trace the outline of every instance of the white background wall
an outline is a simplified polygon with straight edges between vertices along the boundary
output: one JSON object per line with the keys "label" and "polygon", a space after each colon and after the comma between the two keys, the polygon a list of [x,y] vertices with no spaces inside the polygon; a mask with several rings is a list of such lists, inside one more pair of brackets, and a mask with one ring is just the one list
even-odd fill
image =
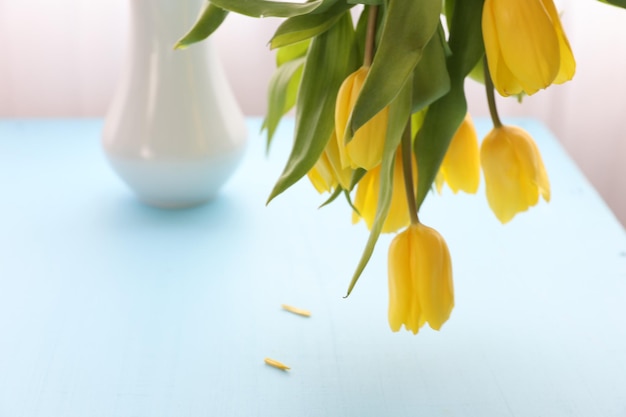
{"label": "white background wall", "polygon": [[[128,13],[126,0],[0,0],[0,117],[60,117],[103,116],[113,93],[121,66],[126,35]],[[626,11],[601,4],[593,0],[562,0],[556,4],[564,11],[563,21],[578,63],[577,73],[573,82],[551,88],[525,100],[521,106],[511,99],[499,101],[501,112],[505,116],[531,116],[541,119],[550,127],[624,224],[626,224]],[[215,36],[215,43],[221,55],[235,93],[245,113],[251,115],[262,115],[265,109],[265,89],[274,67],[273,56],[266,45],[279,21],[275,19],[254,19],[231,14]],[[470,109],[475,116],[487,116],[487,110],[482,87],[470,82],[468,86]]]}

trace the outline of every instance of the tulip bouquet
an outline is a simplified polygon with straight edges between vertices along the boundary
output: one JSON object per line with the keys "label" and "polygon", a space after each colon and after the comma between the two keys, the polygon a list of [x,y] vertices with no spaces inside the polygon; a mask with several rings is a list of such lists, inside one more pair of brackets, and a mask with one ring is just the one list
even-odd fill
{"label": "tulip bouquet", "polygon": [[[281,118],[295,106],[295,127],[293,148],[283,171],[270,195],[269,201],[307,175],[317,191],[329,193],[328,204],[343,194],[352,208],[353,223],[363,219],[371,233],[348,289],[349,294],[369,260],[380,233],[396,233],[388,253],[389,308],[388,321],[393,332],[403,327],[416,334],[425,323],[437,331],[448,319],[454,304],[451,259],[445,240],[437,231],[421,223],[417,214],[433,184],[439,191],[445,183],[455,192],[477,193],[482,166],[488,203],[497,218],[503,223],[538,203],[539,197],[550,201],[549,180],[537,146],[528,133],[518,127],[503,125],[496,110],[494,91],[504,96],[530,94],[571,79],[576,71],[574,58],[553,0],[444,0],[312,0],[302,3],[255,0],[211,0],[206,2],[195,25],[176,45],[181,48],[210,36],[231,12],[257,17],[285,17],[268,44],[276,51],[277,68],[269,86],[269,104],[264,124],[269,144]],[[467,107],[464,90],[465,77],[477,75],[483,80],[494,127],[479,145]],[[606,0],[624,8],[624,0]]]}

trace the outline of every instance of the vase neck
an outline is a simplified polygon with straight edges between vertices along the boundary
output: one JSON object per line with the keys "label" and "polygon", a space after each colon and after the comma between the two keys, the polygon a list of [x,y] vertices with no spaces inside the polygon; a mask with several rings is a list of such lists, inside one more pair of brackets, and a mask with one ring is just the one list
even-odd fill
{"label": "vase neck", "polygon": [[149,42],[142,46],[147,46],[151,49],[158,48],[172,48],[176,41],[190,29],[198,16],[204,0],[129,0],[131,7],[131,35],[134,40],[142,43]]}

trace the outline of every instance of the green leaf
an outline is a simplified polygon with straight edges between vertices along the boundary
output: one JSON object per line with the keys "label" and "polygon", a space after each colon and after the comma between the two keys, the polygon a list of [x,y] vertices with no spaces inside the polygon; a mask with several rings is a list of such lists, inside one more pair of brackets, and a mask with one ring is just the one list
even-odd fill
{"label": "green leaf", "polygon": [[446,65],[446,57],[442,27],[440,28],[427,44],[425,48],[421,59],[415,69],[413,87],[413,112],[417,112],[426,107],[447,93],[450,89],[450,79]]}
{"label": "green leaf", "polygon": [[485,76],[484,59],[480,59],[468,75],[469,77],[475,81],[484,85],[485,83]]}
{"label": "green leaf", "polygon": [[355,35],[356,39],[356,45],[358,52],[358,61],[363,62],[365,51],[365,42],[367,30],[367,24],[370,7],[365,7],[361,13],[357,22]]}
{"label": "green leaf", "polygon": [[346,131],[346,141],[349,141],[357,130],[372,118],[395,98],[412,74],[422,55],[423,50],[435,32],[439,23],[442,6],[441,0],[422,0],[418,1],[396,0],[389,0],[382,29],[381,38],[370,69],[354,108]]}
{"label": "green leaf", "polygon": [[305,58],[301,58],[287,62],[276,69],[269,83],[268,90],[268,110],[262,127],[267,130],[267,149],[269,150],[270,144],[276,129],[282,117],[286,113],[294,106],[298,88],[300,81],[305,60]]}
{"label": "green leaf", "polygon": [[294,144],[286,166],[271,193],[267,203],[283,192],[305,175],[314,165],[319,158],[332,134],[334,127],[334,112],[337,93],[342,82],[356,67],[354,48],[354,31],[350,14],[346,12],[341,20],[329,30],[314,38],[309,48],[297,99],[297,107]]}
{"label": "green leaf", "polygon": [[287,87],[287,91],[285,99],[285,103],[283,111],[283,115],[292,109],[295,105],[297,101],[297,96],[302,76],[303,68],[303,64],[295,73],[291,79]]}
{"label": "green leaf", "polygon": [[276,62],[277,66],[280,66],[287,62],[291,61],[298,58],[306,56],[310,44],[310,40],[306,40],[304,41],[285,46],[278,49],[276,55]]}
{"label": "green leaf", "polygon": [[281,2],[262,0],[211,0],[211,3],[223,9],[240,14],[253,17],[289,17],[301,15],[309,13],[313,11],[324,2],[317,0],[304,3]]}
{"label": "green leaf", "polygon": [[269,151],[272,139],[276,129],[281,119],[295,104],[302,73],[302,67],[311,40],[307,40],[279,48],[276,54],[277,68],[296,60],[300,60],[297,70],[291,64],[288,68],[283,70],[277,69],[273,75],[268,87],[268,109],[261,127],[261,131],[267,130],[267,140],[266,151]]}
{"label": "green leaf", "polygon": [[383,0],[348,0],[348,3],[350,3],[354,5],[356,4],[371,5],[381,5],[383,4]]}
{"label": "green leaf", "polygon": [[320,209],[328,205],[336,200],[338,196],[343,194],[344,190],[339,186],[335,188],[335,189],[329,198],[317,208]]}
{"label": "green leaf", "polygon": [[356,186],[360,180],[364,177],[367,172],[364,168],[358,168],[353,171],[353,174],[351,180],[350,187],[349,191],[352,191]]}
{"label": "green leaf", "polygon": [[333,193],[329,199],[322,204],[319,208],[321,208],[333,202],[337,198],[340,193],[345,193],[348,200],[348,203],[352,209],[358,213],[358,210],[354,206],[350,197],[350,193],[367,172],[367,171],[361,168],[356,168],[353,172],[350,185],[348,191],[338,186]]}
{"label": "green leaf", "polygon": [[452,25],[452,17],[454,13],[454,11],[456,0],[444,0],[444,12],[445,14],[447,27],[450,28]]}
{"label": "green leaf", "polygon": [[624,8],[626,8],[626,0],[600,0],[601,2],[619,7]]}
{"label": "green leaf", "polygon": [[418,207],[422,204],[436,176],[451,140],[467,111],[467,107],[464,91],[464,79],[484,54],[481,28],[482,8],[483,0],[464,0],[456,3],[450,31],[449,46],[453,53],[447,60],[448,73],[450,73],[451,87],[449,92],[430,106],[427,112],[421,129],[418,133],[414,146],[418,168],[418,189],[416,198]]}
{"label": "green leaf", "polygon": [[349,206],[356,214],[360,216],[359,210],[354,206],[350,193],[351,192],[347,190],[343,190],[343,193],[346,199],[346,201]]}
{"label": "green leaf", "polygon": [[395,160],[395,156],[402,138],[406,126],[410,119],[411,101],[411,91],[412,79],[411,76],[399,94],[390,105],[387,131],[380,173],[380,185],[377,210],[370,234],[361,258],[356,270],[349,285],[346,297],[350,295],[372,255],[386,218],[390,207],[393,188],[393,179]]}
{"label": "green leaf", "polygon": [[299,16],[295,16],[285,20],[277,29],[273,37],[270,42],[271,49],[295,43],[317,36],[330,28],[340,19],[343,14],[353,6],[348,4],[344,1],[339,1],[323,13],[317,14],[308,14]]}
{"label": "green leaf", "polygon": [[339,1],[344,1],[342,0],[322,0],[322,3],[311,13],[314,14],[323,13],[333,6]]}
{"label": "green leaf", "polygon": [[205,4],[192,28],[180,39],[177,42],[174,47],[176,49],[183,49],[192,44],[202,41],[212,34],[221,24],[225,19],[228,13],[229,12],[218,7],[207,1]]}
{"label": "green leaf", "polygon": [[451,78],[457,81],[462,81],[484,56],[484,49],[481,26],[482,18],[482,10],[483,0],[464,0],[456,4],[451,27],[450,29],[449,46],[452,53],[448,61],[449,63],[448,68]]}

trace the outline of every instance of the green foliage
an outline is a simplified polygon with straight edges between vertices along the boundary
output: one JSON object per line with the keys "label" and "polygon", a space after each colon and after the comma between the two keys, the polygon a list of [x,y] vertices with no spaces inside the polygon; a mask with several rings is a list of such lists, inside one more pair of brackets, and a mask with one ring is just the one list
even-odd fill
{"label": "green foliage", "polygon": [[295,43],[282,47],[277,50],[276,57],[276,65],[279,67],[285,63],[301,57],[305,57],[307,53],[308,49],[310,45],[310,40],[306,40],[301,42]]}
{"label": "green foliage", "polygon": [[298,93],[294,144],[286,166],[268,198],[268,203],[304,176],[314,165],[323,151],[334,130],[334,111],[337,92],[342,82],[356,67],[354,48],[354,31],[350,14],[345,12],[341,19],[331,28],[313,39],[309,47]]}
{"label": "green foliage", "polygon": [[349,141],[356,131],[385,107],[395,98],[411,76],[422,55],[424,48],[438,27],[441,10],[441,0],[425,0],[421,1],[389,0],[382,29],[381,38],[371,67],[353,111],[346,133],[346,141]]}
{"label": "green foliage", "polygon": [[449,92],[432,104],[429,108],[414,145],[418,168],[418,190],[416,198],[418,207],[422,204],[436,176],[451,139],[465,116],[467,109],[463,85],[464,79],[484,54],[481,29],[482,4],[484,0],[465,0],[456,3],[450,31],[449,45],[452,53],[447,60],[447,66],[451,84]]}
{"label": "green foliage", "polygon": [[382,0],[348,0],[348,2],[354,5],[356,4],[371,5],[381,5],[385,2]]}
{"label": "green foliage", "polygon": [[301,15],[309,13],[313,11],[320,6],[324,1],[318,0],[303,3],[282,2],[261,0],[211,0],[212,4],[226,10],[251,17],[289,17]]}
{"label": "green foliage", "polygon": [[624,8],[626,8],[626,0],[600,0],[601,2],[619,7]]}
{"label": "green foliage", "polygon": [[175,49],[183,49],[194,43],[200,42],[210,36],[221,24],[225,19],[228,13],[225,9],[220,8],[209,2],[206,2],[201,11],[196,22],[193,26],[175,45]]}
{"label": "green foliage", "polygon": [[414,72],[412,112],[416,113],[425,108],[444,95],[450,90],[450,78],[448,74],[446,63],[446,45],[442,28],[433,36],[426,46],[423,52],[422,58],[417,65]]}
{"label": "green foliage", "polygon": [[362,255],[348,288],[347,295],[349,296],[370,259],[373,253],[374,249],[379,237],[390,207],[393,185],[393,176],[395,161],[395,156],[410,117],[411,111],[411,78],[409,78],[399,93],[394,99],[390,105],[389,110],[389,120],[380,173],[380,185],[377,210],[370,234]]}
{"label": "green foliage", "polygon": [[273,49],[292,44],[309,39],[324,32],[334,25],[353,5],[348,4],[343,0],[337,2],[326,11],[318,14],[310,14],[295,16],[285,20],[277,29],[273,37],[270,42],[270,47]]}
{"label": "green foliage", "polygon": [[285,63],[279,67],[274,73],[269,83],[268,106],[267,113],[263,123],[263,129],[267,129],[267,148],[269,149],[275,131],[283,115],[289,111],[295,105],[296,101],[297,93],[302,74],[305,58],[303,57]]}
{"label": "green foliage", "polygon": [[366,7],[362,12],[358,20],[356,27],[356,41],[355,43],[357,51],[358,62],[363,62],[365,50],[365,42],[367,27],[367,23],[369,15],[370,8]]}
{"label": "green foliage", "polygon": [[267,130],[267,150],[268,152],[275,131],[280,121],[285,114],[294,107],[296,100],[300,82],[302,77],[302,71],[308,49],[310,44],[310,40],[305,40],[300,42],[291,44],[278,49],[276,56],[277,69],[270,80],[268,88],[268,107],[266,115],[262,125],[262,130]]}

